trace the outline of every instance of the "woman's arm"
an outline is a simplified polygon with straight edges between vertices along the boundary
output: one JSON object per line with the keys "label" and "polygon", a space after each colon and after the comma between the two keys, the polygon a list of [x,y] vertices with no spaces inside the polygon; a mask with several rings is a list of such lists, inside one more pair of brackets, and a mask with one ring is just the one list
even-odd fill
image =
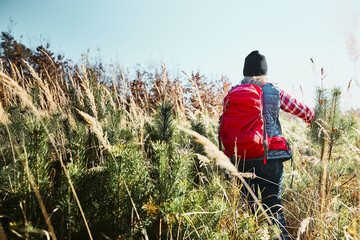
{"label": "woman's arm", "polygon": [[282,90],[280,90],[280,108],[284,111],[292,114],[302,119],[307,123],[311,123],[314,118],[315,114],[309,107],[299,102],[294,98],[292,98],[289,94]]}

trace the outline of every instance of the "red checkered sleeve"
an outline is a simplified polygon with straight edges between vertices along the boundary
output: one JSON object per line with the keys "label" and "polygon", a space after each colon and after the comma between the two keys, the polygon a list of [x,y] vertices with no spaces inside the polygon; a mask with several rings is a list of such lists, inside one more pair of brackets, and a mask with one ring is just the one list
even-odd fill
{"label": "red checkered sleeve", "polygon": [[315,116],[315,113],[308,107],[299,102],[294,98],[293,98],[287,93],[282,90],[280,90],[280,108],[284,111],[292,114],[302,119],[307,123],[311,123]]}

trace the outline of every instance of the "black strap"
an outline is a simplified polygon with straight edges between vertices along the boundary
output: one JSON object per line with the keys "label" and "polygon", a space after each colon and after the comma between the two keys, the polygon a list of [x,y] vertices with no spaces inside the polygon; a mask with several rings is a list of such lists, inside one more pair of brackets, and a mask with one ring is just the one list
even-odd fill
{"label": "black strap", "polygon": [[218,138],[219,150],[222,151],[222,143],[220,135],[220,129],[222,117],[223,116],[222,114],[219,118],[218,131]]}
{"label": "black strap", "polygon": [[291,161],[292,175],[290,187],[292,189],[293,182],[294,178],[294,168],[293,159],[293,155],[289,145],[289,142],[288,144],[287,142],[288,146],[291,156]]}
{"label": "black strap", "polygon": [[268,158],[268,147],[267,140],[266,125],[266,121],[264,116],[262,114],[261,116],[263,119],[264,124],[263,127],[263,138],[264,154],[264,163],[266,163]]}
{"label": "black strap", "polygon": [[[264,163],[266,163],[268,158],[268,148],[267,139],[266,124],[266,120],[263,114],[264,109],[262,109],[262,113],[261,116],[263,119],[264,124],[263,127],[264,128],[263,133],[263,138],[264,154]],[[264,83],[259,86],[262,90],[262,87],[265,85],[269,83]],[[262,103],[263,108],[264,106],[263,102]],[[262,97],[262,101],[263,101],[263,96]]]}

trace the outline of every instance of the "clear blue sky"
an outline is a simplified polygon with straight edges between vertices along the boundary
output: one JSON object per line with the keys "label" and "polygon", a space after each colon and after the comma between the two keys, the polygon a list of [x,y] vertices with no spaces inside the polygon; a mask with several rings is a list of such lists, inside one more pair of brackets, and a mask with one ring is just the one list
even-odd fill
{"label": "clear blue sky", "polygon": [[[320,84],[320,68],[324,67],[327,76],[323,83],[330,87],[337,86],[342,88],[345,96],[343,103],[346,108],[352,107],[360,108],[360,87],[353,82],[351,90],[346,94],[346,89],[350,80],[354,75],[354,66],[349,57],[346,40],[351,31],[360,39],[360,25],[356,25],[359,20],[360,1],[350,0],[272,0],[247,1],[243,0],[176,0],[168,1],[162,0],[74,1],[68,0],[56,1],[34,0],[0,0],[0,32],[8,29],[10,16],[16,24],[13,28],[14,37],[23,36],[22,42],[35,48],[42,36],[51,42],[51,49],[75,61],[80,61],[82,53],[89,49],[91,54],[101,57],[106,63],[119,63],[125,68],[131,68],[136,64],[156,64],[165,63],[170,71],[200,71],[211,79],[226,75],[234,85],[241,80],[243,63],[247,54],[256,49],[266,56],[269,68],[268,75],[271,81],[276,82],[279,86],[307,104],[313,107],[314,87]],[[314,58],[316,68],[315,73],[309,59]]]}

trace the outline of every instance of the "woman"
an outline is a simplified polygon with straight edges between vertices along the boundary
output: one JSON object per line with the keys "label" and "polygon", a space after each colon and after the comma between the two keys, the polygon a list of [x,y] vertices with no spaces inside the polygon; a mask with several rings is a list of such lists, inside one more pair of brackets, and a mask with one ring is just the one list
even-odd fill
{"label": "woman", "polygon": [[[280,109],[284,111],[292,114],[302,119],[307,123],[311,123],[315,116],[313,111],[308,107],[300,103],[282,90],[268,81],[267,74],[268,67],[265,57],[257,51],[252,51],[245,59],[243,71],[244,78],[241,82],[241,85],[249,84],[253,84],[261,87],[263,94],[263,115],[265,119],[266,132],[269,137],[282,137],[282,131],[279,116]],[[292,154],[291,149],[285,150],[272,150],[270,147],[267,158],[265,163],[262,158],[256,159],[236,160],[234,156],[231,157],[232,162],[236,165],[241,172],[254,172],[258,178],[248,180],[250,185],[256,195],[261,191],[261,196],[262,204],[269,209],[276,219],[275,223],[279,226],[282,231],[282,238],[287,239],[286,223],[283,214],[281,203],[281,191],[283,175],[283,162],[292,159]],[[243,191],[248,198],[249,202],[253,203],[251,196],[243,186]]]}

